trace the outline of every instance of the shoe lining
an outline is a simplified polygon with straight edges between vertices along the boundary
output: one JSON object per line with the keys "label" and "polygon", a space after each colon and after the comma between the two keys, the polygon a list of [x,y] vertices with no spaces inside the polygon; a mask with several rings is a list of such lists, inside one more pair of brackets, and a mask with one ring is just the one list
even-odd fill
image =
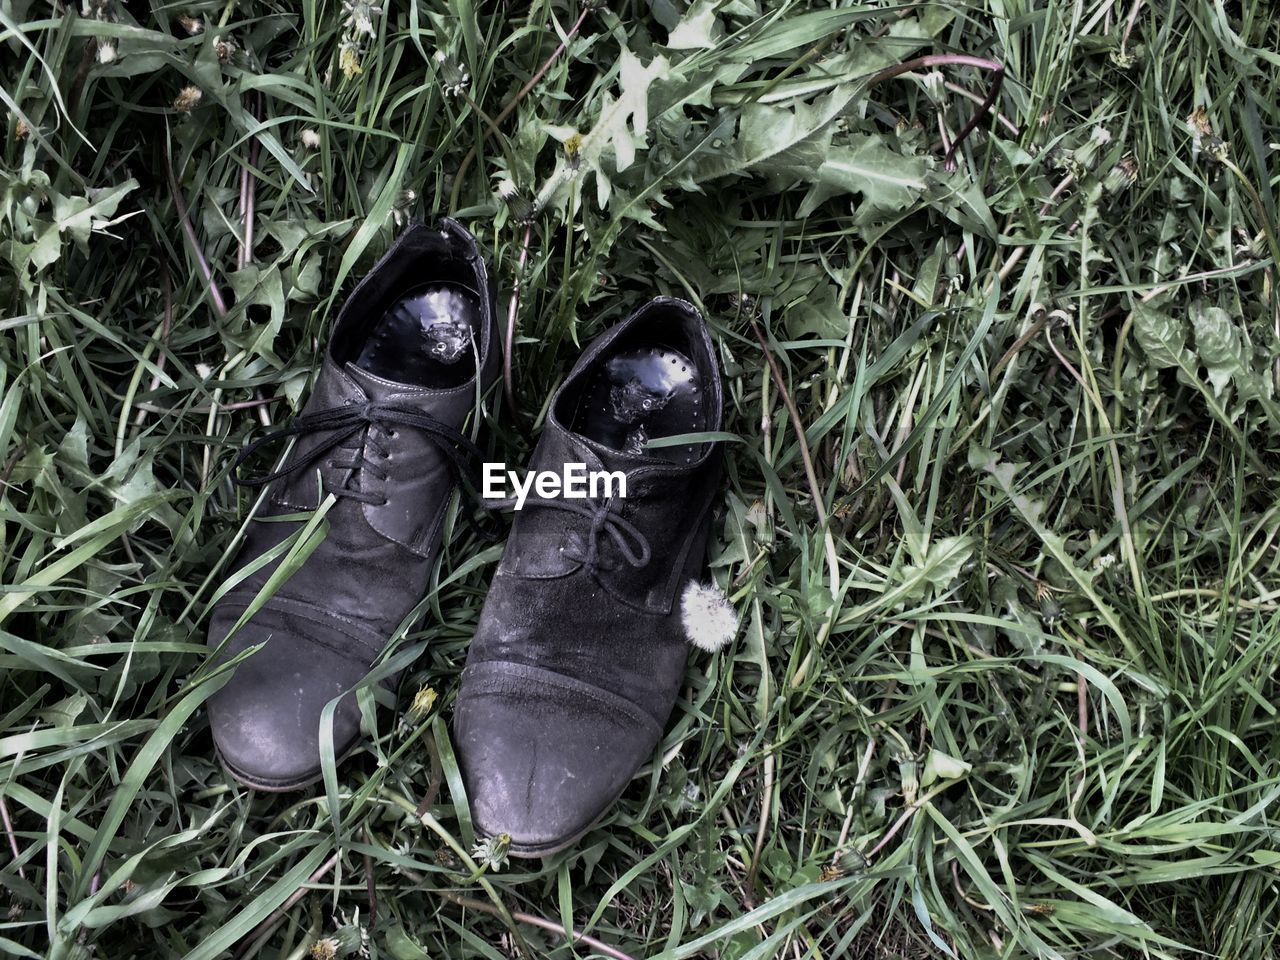
{"label": "shoe lining", "polygon": [[707,430],[702,380],[695,363],[684,353],[668,345],[623,346],[601,361],[595,375],[591,378],[575,416],[573,429],[606,447],[680,464],[690,463],[699,456],[701,444],[646,448],[648,440]]}
{"label": "shoe lining", "polygon": [[415,286],[392,304],[370,331],[356,360],[356,365],[366,372],[387,380],[434,388],[448,388],[463,385],[474,375],[480,333],[480,302],[476,292],[462,284],[444,280]]}

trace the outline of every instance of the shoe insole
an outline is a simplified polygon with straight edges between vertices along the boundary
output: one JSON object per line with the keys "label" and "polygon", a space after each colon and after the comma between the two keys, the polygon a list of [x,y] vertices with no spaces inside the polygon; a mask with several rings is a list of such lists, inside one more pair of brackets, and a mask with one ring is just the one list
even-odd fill
{"label": "shoe insole", "polygon": [[645,448],[648,440],[706,430],[701,379],[694,363],[681,352],[665,347],[645,347],[622,351],[607,359],[588,388],[576,418],[575,429],[605,447],[682,464],[692,462],[699,454],[700,444]]}
{"label": "shoe insole", "polygon": [[355,364],[368,373],[392,381],[430,387],[454,387],[467,382],[475,373],[478,344],[472,345],[479,331],[480,301],[475,292],[460,284],[437,282],[422,285],[411,290],[392,305],[374,326]]}

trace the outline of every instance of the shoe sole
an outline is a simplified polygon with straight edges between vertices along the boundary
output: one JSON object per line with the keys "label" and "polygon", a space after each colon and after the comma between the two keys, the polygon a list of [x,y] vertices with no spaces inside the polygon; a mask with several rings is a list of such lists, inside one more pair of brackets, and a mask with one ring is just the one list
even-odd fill
{"label": "shoe sole", "polygon": [[[621,793],[608,804],[605,811],[585,828],[568,839],[550,844],[536,846],[513,844],[508,849],[509,855],[518,859],[537,859],[555,855],[573,846],[599,825],[608,811],[621,795]],[[303,789],[323,780],[323,772],[306,779],[286,783],[280,782],[268,783],[257,780],[237,770],[220,752],[216,751],[220,764],[231,778],[244,787],[268,793],[285,793]],[[356,749],[353,747],[336,762],[340,763]],[[489,836],[487,832],[481,831],[484,835]]]}
{"label": "shoe sole", "polygon": [[272,793],[284,793],[302,789],[313,784],[322,778],[322,773],[312,777],[294,782],[266,782],[258,780],[240,771],[223,756],[220,751],[216,751],[218,760],[228,776],[237,783],[244,787],[263,792]]}
{"label": "shoe sole", "polygon": [[[564,840],[558,840],[542,845],[511,844],[508,850],[510,856],[519,859],[537,859],[552,856],[574,846],[588,834],[602,823],[608,813],[621,798],[626,790],[625,786],[613,797],[598,816],[579,832]],[[480,830],[486,836],[493,836],[486,831]]]}
{"label": "shoe sole", "polygon": [[543,846],[518,845],[513,843],[508,850],[510,856],[519,859],[531,860],[549,857],[561,852],[575,845],[585,836],[599,825],[604,818],[603,814],[584,829],[568,839]]}
{"label": "shoe sole", "polygon": [[[322,772],[306,779],[288,782],[262,782],[237,770],[220,752],[215,750],[220,764],[228,775],[236,782],[247,788],[267,793],[285,793],[300,790],[320,782],[323,778]],[[608,806],[605,811],[585,828],[568,839],[550,844],[536,846],[512,844],[507,851],[510,856],[519,859],[539,859],[555,855],[573,846],[601,823],[608,810],[620,798],[621,792]],[[341,763],[356,748],[352,748],[336,762]],[[488,832],[480,831],[488,837]]]}
{"label": "shoe sole", "polygon": [[[300,790],[320,782],[323,778],[323,770],[307,778],[290,782],[281,781],[267,782],[258,780],[240,771],[215,747],[215,753],[220,764],[228,775],[235,781],[245,787],[267,793],[285,793]],[[357,743],[348,748],[336,761],[335,765],[341,764],[361,745]]]}

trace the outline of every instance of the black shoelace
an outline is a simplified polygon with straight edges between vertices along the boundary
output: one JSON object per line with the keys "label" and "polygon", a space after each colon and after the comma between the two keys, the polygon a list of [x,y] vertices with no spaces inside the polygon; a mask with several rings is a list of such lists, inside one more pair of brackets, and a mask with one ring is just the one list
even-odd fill
{"label": "black shoelace", "polygon": [[[250,443],[235,458],[232,468],[232,481],[241,486],[260,487],[301,470],[358,433],[372,426],[379,426],[393,439],[396,425],[418,429],[439,449],[458,484],[474,499],[473,465],[483,460],[483,453],[467,437],[420,410],[375,402],[326,409],[298,417],[290,425],[270,433]],[[289,439],[318,433],[332,433],[330,438],[291,463],[268,474],[246,477],[241,474],[241,467],[257,449]],[[384,480],[388,474],[375,462],[364,457],[364,446],[371,443],[385,456],[387,450],[370,433],[351,460],[330,460],[332,466],[349,470],[348,481],[340,488],[328,492],[369,504],[384,505],[386,500],[347,485],[356,472],[364,471]],[[469,523],[486,539],[494,539],[493,534],[480,528],[470,510],[464,512]]]}
{"label": "black shoelace", "polygon": [[[583,542],[573,539],[559,549],[569,558],[583,563],[593,573],[600,569],[612,569],[613,565],[600,555],[602,537],[608,535],[622,557],[632,568],[640,569],[647,565],[651,557],[651,547],[646,537],[636,526],[611,509],[609,503],[581,502],[559,498],[529,496],[524,501],[525,506],[536,506],[561,510],[590,519],[591,523],[588,534]],[[485,501],[493,509],[513,508],[517,501],[513,497],[499,501]]]}

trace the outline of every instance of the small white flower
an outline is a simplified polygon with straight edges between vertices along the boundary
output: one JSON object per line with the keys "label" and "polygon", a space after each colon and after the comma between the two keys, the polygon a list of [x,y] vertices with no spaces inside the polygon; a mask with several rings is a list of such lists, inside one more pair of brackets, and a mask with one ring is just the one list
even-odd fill
{"label": "small white flower", "polygon": [[511,178],[504,178],[498,185],[497,190],[500,197],[507,207],[513,220],[518,224],[528,224],[535,218],[537,210],[533,202],[523,195]]}
{"label": "small white flower", "polygon": [[457,96],[466,90],[470,81],[469,74],[465,66],[456,63],[446,54],[441,50],[437,50],[434,56],[436,62],[443,92],[448,96]]}
{"label": "small white flower", "polygon": [[344,0],[343,7],[347,13],[347,17],[344,23],[352,32],[373,37],[376,33],[373,23],[374,17],[382,14],[383,7],[361,0],[354,2]]}
{"label": "small white flower", "polygon": [[505,832],[493,837],[486,837],[478,841],[472,849],[472,857],[493,871],[497,872],[507,865],[511,836]]}
{"label": "small white flower", "polygon": [[203,94],[201,88],[191,85],[183,87],[174,100],[172,106],[175,111],[183,113],[190,113],[202,100]]}
{"label": "small white flower", "polygon": [[349,37],[343,39],[339,47],[339,64],[344,76],[349,80],[363,72],[360,56],[360,44],[355,40]]}
{"label": "small white flower", "polygon": [[303,147],[309,150],[314,150],[320,148],[321,140],[319,133],[315,129],[307,128],[302,130],[299,136],[300,141]]}
{"label": "small white flower", "polygon": [[110,40],[99,45],[97,52],[97,59],[98,63],[103,65],[111,63],[117,58],[118,51],[116,45]]}
{"label": "small white flower", "polygon": [[730,602],[714,584],[704,584],[691,580],[685,588],[681,602],[681,618],[687,638],[695,647],[708,652],[716,652],[733,640],[738,628],[737,614]]}
{"label": "small white flower", "polygon": [[391,211],[392,220],[398,228],[411,220],[414,206],[418,198],[417,192],[407,187],[399,196]]}
{"label": "small white flower", "polygon": [[928,96],[936,102],[942,102],[945,98],[945,78],[941,71],[935,70],[924,74],[922,79],[925,90]]}

